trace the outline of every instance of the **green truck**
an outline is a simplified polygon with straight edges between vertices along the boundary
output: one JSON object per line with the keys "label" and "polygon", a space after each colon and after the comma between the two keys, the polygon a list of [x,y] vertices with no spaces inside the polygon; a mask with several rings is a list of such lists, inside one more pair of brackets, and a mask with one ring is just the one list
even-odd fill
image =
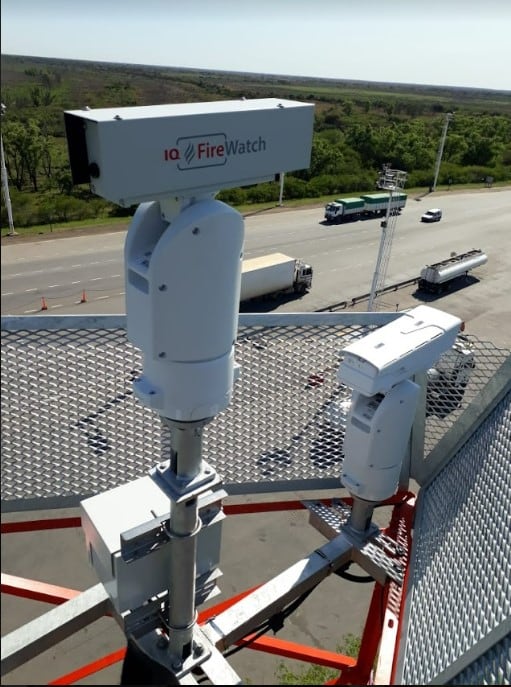
{"label": "green truck", "polygon": [[[340,198],[325,205],[324,218],[327,223],[333,223],[337,224],[349,221],[354,221],[362,218],[379,217],[386,215],[389,203],[389,193],[376,193],[372,194],[368,194],[358,197]],[[390,208],[391,214],[399,214],[406,204],[407,194],[401,192],[393,194],[390,203]]]}

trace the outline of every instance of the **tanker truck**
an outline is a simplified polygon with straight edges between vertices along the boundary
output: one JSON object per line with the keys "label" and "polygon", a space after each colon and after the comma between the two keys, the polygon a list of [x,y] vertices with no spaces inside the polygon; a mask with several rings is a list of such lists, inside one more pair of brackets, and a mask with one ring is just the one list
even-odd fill
{"label": "tanker truck", "polygon": [[243,302],[258,298],[265,298],[291,293],[303,295],[309,291],[312,281],[313,270],[310,265],[299,259],[280,253],[275,253],[242,261],[242,268],[240,302]]}
{"label": "tanker truck", "polygon": [[439,293],[449,288],[451,282],[460,276],[467,275],[469,271],[487,262],[487,255],[479,249],[475,249],[462,254],[454,254],[450,257],[439,262],[430,265],[426,265],[421,271],[418,283],[418,288],[422,290],[435,293]]}

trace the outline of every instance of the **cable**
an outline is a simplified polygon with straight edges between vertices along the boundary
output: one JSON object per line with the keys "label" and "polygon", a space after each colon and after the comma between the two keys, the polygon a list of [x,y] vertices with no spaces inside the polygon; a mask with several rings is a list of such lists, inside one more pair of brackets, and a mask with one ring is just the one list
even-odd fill
{"label": "cable", "polygon": [[314,587],[305,592],[285,608],[271,616],[269,619],[254,629],[255,634],[247,640],[241,642],[222,654],[226,659],[249,645],[261,636],[271,630],[276,634],[279,630],[283,628],[285,620],[302,604],[315,588]]}
{"label": "cable", "polygon": [[368,575],[357,575],[348,572],[348,568],[350,564],[347,565],[347,566],[335,571],[335,574],[342,578],[352,582],[359,583],[366,583],[375,582],[375,580],[372,576]]}

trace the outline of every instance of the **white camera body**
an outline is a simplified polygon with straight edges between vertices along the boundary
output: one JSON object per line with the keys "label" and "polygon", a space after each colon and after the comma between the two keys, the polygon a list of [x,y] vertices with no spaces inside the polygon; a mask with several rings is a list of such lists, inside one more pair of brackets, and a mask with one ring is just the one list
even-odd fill
{"label": "white camera body", "polygon": [[461,320],[457,317],[428,306],[422,305],[404,312],[402,316],[347,346],[343,351],[343,358],[337,374],[338,380],[355,390],[369,396],[379,393],[384,393],[400,382],[411,377],[417,372],[429,369],[439,358],[443,352],[452,347],[460,330]]}
{"label": "white camera body", "polygon": [[420,387],[410,379],[418,372],[426,372],[455,341],[461,325],[459,318],[427,306],[417,306],[392,322],[346,347],[338,373],[338,380],[354,389],[346,426],[341,482],[355,496],[366,501],[382,502],[396,493],[402,463],[406,452],[419,398]]}
{"label": "white camera body", "polygon": [[236,210],[218,200],[204,199],[186,206],[171,223],[161,217],[160,205],[157,201],[140,204],[129,228],[125,244],[125,266],[127,331],[128,339],[142,351],[144,374],[134,382],[134,392],[141,401],[164,417],[180,421],[194,421],[212,417],[225,409],[230,403],[235,372],[234,348],[237,332],[244,233],[243,218]]}
{"label": "white camera body", "polygon": [[270,180],[282,173],[310,166],[315,105],[288,100],[270,98],[66,111],[64,115],[73,184],[89,183],[92,192],[123,207],[138,204],[125,241],[126,310],[128,339],[143,352],[144,372],[133,384],[137,398],[167,419],[191,422],[213,417],[228,406],[239,367],[233,359],[237,329],[245,226],[241,214],[213,197],[219,190]]}
{"label": "white camera body", "polygon": [[174,197],[194,197],[217,192],[222,189],[254,184],[274,179],[276,174],[308,167],[310,163],[315,105],[282,99],[268,98],[148,106],[75,110],[64,113],[69,155],[74,184],[90,183],[92,192],[124,207],[150,200]]}

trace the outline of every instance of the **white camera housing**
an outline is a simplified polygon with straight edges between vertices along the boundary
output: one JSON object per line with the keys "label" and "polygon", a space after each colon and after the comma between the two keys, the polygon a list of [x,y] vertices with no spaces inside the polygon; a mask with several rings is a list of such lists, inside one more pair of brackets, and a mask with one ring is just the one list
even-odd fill
{"label": "white camera housing", "polygon": [[190,197],[216,192],[221,189],[249,185],[274,179],[276,174],[308,167],[310,163],[315,105],[282,99],[268,98],[149,106],[65,111],[64,116],[73,183],[90,183],[94,193],[122,206],[171,197]]}
{"label": "white camera housing", "polygon": [[354,389],[346,427],[341,482],[353,495],[366,501],[380,502],[392,496],[397,488],[403,460],[407,450],[418,403],[420,387],[410,379],[416,373],[427,370],[447,350],[454,344],[461,325],[459,318],[427,306],[417,306],[392,322],[347,346],[337,375],[339,380]]}
{"label": "white camera housing", "polygon": [[453,345],[460,330],[462,321],[457,317],[428,306],[421,305],[403,313],[399,318],[347,346],[343,351],[343,358],[337,374],[338,380],[355,390],[369,396],[379,393],[386,393],[391,387],[421,371],[425,371],[437,361],[443,352]]}
{"label": "white camera housing", "polygon": [[244,219],[237,211],[212,197],[220,190],[273,179],[277,174],[309,167],[313,136],[314,104],[272,98],[260,99],[66,111],[64,115],[73,184],[89,183],[92,192],[123,207],[139,204],[127,233],[125,254],[127,331],[129,340],[143,351],[144,374],[133,383],[136,395],[145,404],[167,419],[190,422],[211,418],[228,407],[239,367],[233,359],[237,331],[244,236]]}
{"label": "white camera housing", "polygon": [[134,382],[134,392],[141,401],[164,417],[182,421],[194,421],[215,416],[229,405],[235,376],[234,347],[237,331],[244,234],[243,218],[236,210],[218,200],[204,199],[186,206],[171,223],[162,218],[160,202],[144,203],[138,207],[128,231],[125,248],[127,332],[130,341],[142,350],[144,359],[144,374]]}
{"label": "white camera housing", "polygon": [[402,462],[406,452],[419,398],[420,387],[410,380],[405,380],[395,386],[385,395],[366,396],[354,390],[344,440],[344,456],[341,480],[344,486],[353,494],[366,501],[380,502],[393,495],[397,489]]}

